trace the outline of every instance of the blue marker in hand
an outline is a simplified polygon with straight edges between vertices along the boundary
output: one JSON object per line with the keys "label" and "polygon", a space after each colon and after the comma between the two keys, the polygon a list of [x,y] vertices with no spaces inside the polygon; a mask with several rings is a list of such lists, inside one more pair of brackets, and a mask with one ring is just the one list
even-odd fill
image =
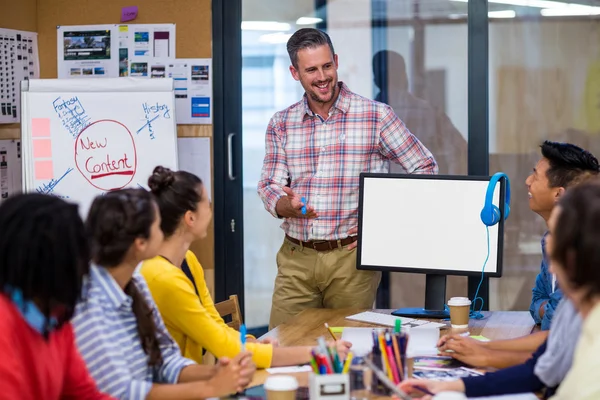
{"label": "blue marker in hand", "polygon": [[245,351],[246,337],[246,329],[245,324],[241,324],[240,328],[241,344],[241,351],[243,352]]}
{"label": "blue marker in hand", "polygon": [[303,204],[302,208],[301,209],[302,214],[306,214],[306,200],[304,196],[303,198],[302,196],[301,201]]}

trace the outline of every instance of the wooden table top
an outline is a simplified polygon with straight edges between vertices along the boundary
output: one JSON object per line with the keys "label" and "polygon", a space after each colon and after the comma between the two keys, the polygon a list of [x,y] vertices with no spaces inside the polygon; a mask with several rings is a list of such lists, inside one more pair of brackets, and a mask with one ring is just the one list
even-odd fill
{"label": "wooden table top", "polygon": [[[377,325],[348,320],[345,317],[365,311],[371,311],[389,314],[394,310],[337,309],[307,309],[285,323],[268,332],[260,338],[273,337],[277,339],[282,346],[314,346],[318,337],[323,336],[327,339],[331,338],[323,324],[328,323],[330,327],[382,327]],[[537,329],[528,311],[494,311],[492,312],[483,312],[484,318],[479,320],[470,319],[468,329],[456,330],[451,328],[448,321],[447,328],[440,328],[440,335],[452,333],[461,333],[467,331],[472,335],[481,335],[492,340],[517,338],[531,333]],[[260,385],[265,381],[269,374],[264,370],[257,370],[251,386]],[[301,386],[307,386],[308,378],[308,373],[295,374]],[[440,320],[431,320],[436,322]]]}

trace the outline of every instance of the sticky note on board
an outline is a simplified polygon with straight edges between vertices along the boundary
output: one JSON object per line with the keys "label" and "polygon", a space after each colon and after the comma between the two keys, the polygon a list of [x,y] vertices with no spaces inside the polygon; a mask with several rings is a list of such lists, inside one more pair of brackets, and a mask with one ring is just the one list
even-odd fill
{"label": "sticky note on board", "polygon": [[50,118],[32,118],[31,123],[31,129],[32,137],[50,137]]}
{"label": "sticky note on board", "polygon": [[121,22],[124,22],[133,20],[137,17],[138,11],[138,7],[136,6],[130,6],[126,7],[123,7],[122,9]]}
{"label": "sticky note on board", "polygon": [[46,161],[34,161],[34,171],[36,180],[50,180],[54,178],[53,169],[53,163],[50,159]]}
{"label": "sticky note on board", "polygon": [[33,142],[33,157],[37,159],[38,158],[52,158],[52,143],[50,139],[34,139]]}

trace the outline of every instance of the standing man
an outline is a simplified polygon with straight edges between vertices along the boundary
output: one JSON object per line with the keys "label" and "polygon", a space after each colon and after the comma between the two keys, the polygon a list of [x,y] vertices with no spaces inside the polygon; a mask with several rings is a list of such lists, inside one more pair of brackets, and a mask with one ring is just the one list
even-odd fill
{"label": "standing man", "polygon": [[[558,199],[564,194],[565,190],[590,175],[597,175],[600,170],[598,160],[590,153],[573,144],[545,141],[541,146],[542,157],[536,165],[526,181],[528,192],[530,209],[542,217],[547,224],[550,215]],[[541,330],[548,330],[555,310],[562,297],[562,292],[556,283],[556,279],[549,271],[545,245],[546,233],[542,238],[542,260],[540,270],[532,290],[532,299],[530,307],[530,313],[537,324],[541,324]]]}
{"label": "standing man", "polygon": [[287,47],[291,62],[290,71],[294,79],[300,82],[305,91],[304,99],[273,115],[266,132],[266,152],[258,192],[266,208],[274,217],[283,219],[284,241],[277,255],[278,272],[275,283],[270,321],[271,329],[307,308],[342,308],[347,307],[372,308],[381,274],[376,271],[356,270],[356,241],[358,209],[359,173],[364,172],[388,172],[390,160],[400,165],[409,173],[437,174],[438,168],[432,154],[408,130],[389,106],[367,99],[352,92],[337,76],[338,59],[328,34],[316,29],[305,28],[299,30],[288,40]]}

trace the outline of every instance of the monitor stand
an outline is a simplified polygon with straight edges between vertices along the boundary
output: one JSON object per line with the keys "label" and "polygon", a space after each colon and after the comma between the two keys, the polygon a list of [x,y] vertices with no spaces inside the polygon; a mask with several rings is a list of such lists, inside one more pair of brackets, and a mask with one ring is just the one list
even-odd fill
{"label": "monitor stand", "polygon": [[433,275],[427,274],[426,277],[425,304],[425,308],[403,308],[393,311],[392,315],[405,317],[416,318],[445,319],[450,317],[448,311],[445,310],[446,284],[446,275]]}

